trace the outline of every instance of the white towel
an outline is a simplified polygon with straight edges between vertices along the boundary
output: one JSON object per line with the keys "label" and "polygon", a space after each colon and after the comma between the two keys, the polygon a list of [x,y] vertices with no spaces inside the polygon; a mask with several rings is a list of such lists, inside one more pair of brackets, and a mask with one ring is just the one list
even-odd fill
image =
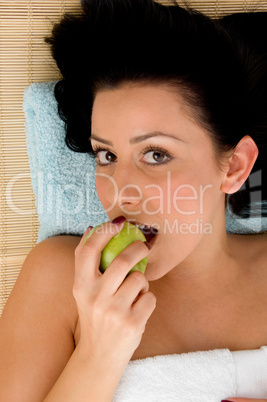
{"label": "white towel", "polygon": [[255,350],[238,351],[232,352],[233,357],[236,370],[236,376],[237,396],[243,396],[247,398],[267,398],[267,346],[264,346],[259,349]]}
{"label": "white towel", "polygon": [[217,402],[232,397],[242,397],[267,398],[267,355],[262,348],[254,351],[231,352],[227,349],[218,349],[214,350],[170,355],[164,355],[131,361],[126,368],[114,394],[113,402],[197,402]]}

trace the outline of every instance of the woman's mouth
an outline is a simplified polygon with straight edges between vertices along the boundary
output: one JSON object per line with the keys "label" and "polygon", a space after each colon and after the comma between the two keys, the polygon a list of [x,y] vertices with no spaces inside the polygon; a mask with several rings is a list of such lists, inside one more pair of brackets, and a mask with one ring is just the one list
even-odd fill
{"label": "woman's mouth", "polygon": [[146,238],[146,241],[150,241],[158,232],[158,230],[152,226],[150,226],[143,224],[135,222],[130,222],[132,223],[140,229]]}

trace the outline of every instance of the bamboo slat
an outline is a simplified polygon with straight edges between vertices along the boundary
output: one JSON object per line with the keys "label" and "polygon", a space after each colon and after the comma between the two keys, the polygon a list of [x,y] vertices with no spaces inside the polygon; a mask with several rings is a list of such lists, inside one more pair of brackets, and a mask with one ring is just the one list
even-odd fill
{"label": "bamboo slat", "polygon": [[44,42],[44,37],[49,34],[54,23],[67,11],[75,10],[79,4],[79,0],[45,0],[13,1],[0,0],[0,7],[0,314],[13,287],[22,265],[27,255],[35,245],[38,235],[39,224],[31,182],[25,135],[25,121],[22,106],[24,89],[33,82],[41,82],[59,79],[59,74],[49,52],[49,48]]}

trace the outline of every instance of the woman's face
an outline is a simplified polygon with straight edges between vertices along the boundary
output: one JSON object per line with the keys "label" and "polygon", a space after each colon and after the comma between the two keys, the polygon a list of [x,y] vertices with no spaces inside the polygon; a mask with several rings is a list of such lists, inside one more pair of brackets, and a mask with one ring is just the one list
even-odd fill
{"label": "woman's face", "polygon": [[157,240],[150,253],[146,273],[147,280],[157,280],[191,256],[203,241],[208,242],[224,224],[224,195],[220,189],[223,173],[218,167],[212,143],[208,135],[190,116],[190,112],[181,99],[175,95],[165,85],[124,85],[117,89],[98,91],[94,102],[92,114],[92,134],[91,141],[93,149],[97,151],[96,187],[99,198],[110,219],[123,214],[129,221],[146,224],[158,229]]}

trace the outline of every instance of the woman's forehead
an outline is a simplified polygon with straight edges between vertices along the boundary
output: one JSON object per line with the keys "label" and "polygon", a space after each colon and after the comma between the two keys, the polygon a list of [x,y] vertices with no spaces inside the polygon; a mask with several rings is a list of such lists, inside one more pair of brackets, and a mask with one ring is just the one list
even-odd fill
{"label": "woman's forehead", "polygon": [[99,90],[95,97],[92,113],[92,118],[96,118],[103,113],[111,111],[124,112],[128,109],[134,108],[134,113],[142,113],[143,110],[150,115],[150,113],[157,112],[158,116],[163,118],[167,115],[174,114],[174,116],[178,114],[186,116],[190,113],[190,109],[186,104],[181,94],[173,89],[170,88],[170,85],[164,84],[152,84],[148,85],[136,84],[125,84],[117,88]]}
{"label": "woman's forehead", "polygon": [[125,87],[114,90],[100,91],[95,100],[95,108],[92,116],[91,139],[100,142],[105,143],[111,147],[128,149],[128,145],[133,150],[141,141],[132,142],[145,136],[147,140],[155,144],[164,144],[170,147],[174,147],[181,152],[192,152],[197,154],[205,149],[206,154],[213,154],[212,149],[212,143],[210,137],[204,129],[191,118],[187,114],[182,103],[170,92],[166,86],[149,86],[136,87]]}
{"label": "woman's forehead", "polygon": [[141,131],[160,131],[178,134],[182,129],[185,133],[195,131],[204,132],[203,128],[198,125],[193,116],[193,112],[185,103],[182,96],[168,85],[162,84],[148,85],[126,84],[118,88],[102,90],[97,93],[94,102],[92,114],[92,133],[97,135],[108,131],[120,124],[127,125],[128,128],[133,127],[136,129],[139,127]]}

